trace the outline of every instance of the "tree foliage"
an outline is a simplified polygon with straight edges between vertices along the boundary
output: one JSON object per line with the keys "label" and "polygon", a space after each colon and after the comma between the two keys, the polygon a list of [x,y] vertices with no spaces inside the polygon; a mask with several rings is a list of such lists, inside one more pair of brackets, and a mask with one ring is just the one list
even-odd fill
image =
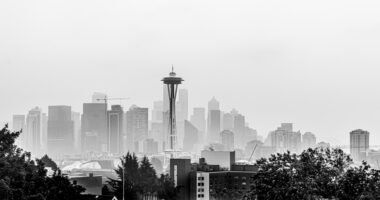
{"label": "tree foliage", "polygon": [[54,171],[58,170],[58,166],[57,165],[48,155],[44,155],[41,159],[42,163],[43,161],[44,166],[49,167],[51,167],[53,171]]}
{"label": "tree foliage", "polygon": [[76,199],[80,200],[82,199],[80,194],[84,191],[84,188],[71,184],[67,177],[63,176],[59,170],[51,177],[47,177],[44,162],[38,159],[36,160],[31,159],[31,154],[22,150],[15,145],[15,140],[20,134],[20,132],[12,132],[8,130],[7,124],[3,129],[0,130],[0,195],[2,200],[67,200]]}
{"label": "tree foliage", "polygon": [[126,155],[121,158],[121,165],[115,170],[119,178],[118,180],[110,179],[108,183],[109,183],[116,196],[121,200],[123,193],[123,178],[124,180],[124,194],[126,199],[135,200],[157,196],[161,199],[171,199],[165,194],[169,194],[175,196],[178,192],[174,186],[174,183],[166,176],[162,175],[161,177],[166,177],[164,178],[158,178],[155,170],[147,157],[143,157],[142,161],[140,163],[135,155],[128,152]]}
{"label": "tree foliage", "polygon": [[275,200],[292,199],[308,199],[306,200],[316,199],[379,199],[380,174],[378,170],[371,169],[367,163],[363,163],[361,167],[351,167],[352,159],[340,149],[329,149],[318,148],[306,150],[299,155],[293,154],[289,152],[273,155],[268,159],[264,158],[258,160],[256,164],[260,170],[252,178],[253,183],[250,193],[246,196],[250,199],[271,199]]}

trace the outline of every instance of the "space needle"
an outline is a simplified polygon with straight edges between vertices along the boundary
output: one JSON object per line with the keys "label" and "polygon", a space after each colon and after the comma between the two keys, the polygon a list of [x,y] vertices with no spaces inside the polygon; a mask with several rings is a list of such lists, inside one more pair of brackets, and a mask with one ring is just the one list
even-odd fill
{"label": "space needle", "polygon": [[164,77],[162,80],[165,85],[167,85],[168,94],[169,98],[169,122],[168,126],[169,126],[168,136],[169,148],[167,151],[171,152],[171,156],[173,156],[173,153],[176,152],[177,148],[177,143],[176,122],[176,109],[175,111],[176,104],[176,100],[178,85],[182,83],[182,81],[184,81],[181,77],[177,77],[175,72],[174,71],[174,67],[172,67],[172,71],[170,72],[168,77]]}

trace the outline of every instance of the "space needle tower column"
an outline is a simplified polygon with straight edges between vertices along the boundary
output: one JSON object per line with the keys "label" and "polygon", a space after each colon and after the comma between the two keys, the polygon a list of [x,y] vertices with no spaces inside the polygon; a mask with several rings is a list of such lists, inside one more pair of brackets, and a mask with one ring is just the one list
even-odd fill
{"label": "space needle tower column", "polygon": [[178,85],[182,83],[182,81],[184,81],[181,77],[177,77],[175,71],[174,73],[174,68],[172,68],[172,72],[170,72],[169,76],[162,79],[163,83],[167,85],[168,94],[169,98],[169,139],[169,149],[168,150],[172,152],[172,153],[176,151],[177,140],[176,127],[176,114],[175,108],[176,104],[176,100]]}

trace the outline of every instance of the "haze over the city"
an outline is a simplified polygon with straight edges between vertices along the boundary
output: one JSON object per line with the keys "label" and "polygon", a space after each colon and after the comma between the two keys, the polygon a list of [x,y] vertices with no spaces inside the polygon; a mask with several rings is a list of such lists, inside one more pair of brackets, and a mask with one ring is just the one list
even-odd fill
{"label": "haze over the city", "polygon": [[126,110],[133,104],[152,108],[154,100],[162,100],[162,77],[167,76],[173,64],[178,75],[186,80],[180,87],[189,89],[189,109],[200,106],[207,107],[207,102],[214,96],[220,101],[222,110],[228,111],[234,108],[246,116],[246,121],[263,136],[283,122],[294,123],[295,130],[314,132],[319,140],[336,144],[349,144],[349,131],[360,128],[369,131],[371,145],[379,145],[380,134],[380,56],[380,1],[325,0],[312,2],[299,0],[281,1],[233,1],[219,0],[171,1],[165,0],[101,1],[86,0],[80,1],[25,1],[21,4],[14,1],[2,0],[0,4],[0,63],[1,75],[0,122],[11,122],[13,114],[25,113],[36,105],[47,111],[47,105],[71,105],[74,111],[82,111],[82,102],[90,102],[92,92],[104,92],[110,97],[131,97],[122,103]]}

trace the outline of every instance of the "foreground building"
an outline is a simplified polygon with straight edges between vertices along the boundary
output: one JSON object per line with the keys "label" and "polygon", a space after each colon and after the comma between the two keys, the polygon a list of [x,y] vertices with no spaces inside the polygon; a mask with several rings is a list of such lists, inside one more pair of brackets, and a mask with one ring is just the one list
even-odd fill
{"label": "foreground building", "polygon": [[252,183],[252,177],[257,171],[257,167],[250,165],[240,165],[232,164],[230,170],[223,169],[218,165],[211,165],[206,163],[208,163],[207,159],[201,158],[198,163],[191,164],[190,159],[170,159],[170,175],[173,180],[175,185],[181,188],[181,192],[178,199],[185,200],[199,200],[222,199],[230,199],[228,200],[241,199],[249,191]]}

